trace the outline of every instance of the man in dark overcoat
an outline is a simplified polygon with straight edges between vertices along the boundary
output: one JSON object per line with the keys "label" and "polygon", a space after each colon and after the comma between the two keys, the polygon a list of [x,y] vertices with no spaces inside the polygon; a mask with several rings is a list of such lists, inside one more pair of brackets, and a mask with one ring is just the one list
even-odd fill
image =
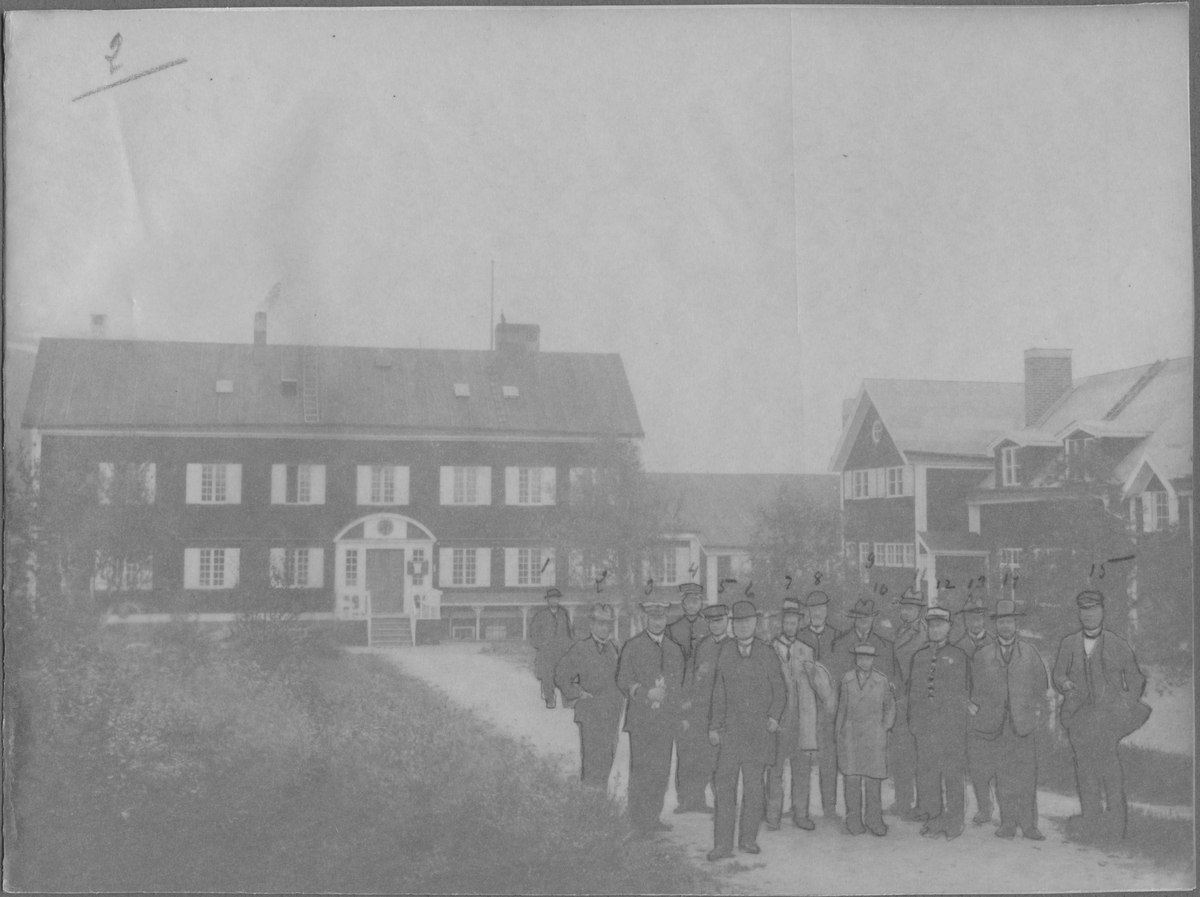
{"label": "man in dark overcoat", "polygon": [[990,788],[991,777],[995,778],[1000,817],[999,837],[1011,839],[1019,826],[1025,838],[1044,840],[1037,826],[1036,786],[1037,782],[1036,729],[1045,719],[1049,683],[1045,665],[1034,645],[1017,637],[1017,618],[1023,616],[1011,599],[1000,599],[992,616],[997,630],[997,640],[980,648],[971,659],[971,714],[969,740],[969,758],[974,764],[972,771],[976,790]]}
{"label": "man in dark overcoat", "polygon": [[[732,605],[734,639],[725,641],[718,658],[708,727],[710,742],[718,748],[715,796],[714,849],[707,854],[710,861],[733,856],[735,825],[738,829],[738,849],[751,854],[760,854],[757,837],[764,811],[764,769],[775,762],[776,736],[788,694],[778,659],[771,646],[754,637],[759,614],[751,601],[741,600]],[[739,775],[742,781],[743,797],[739,821],[737,809],[737,790]]]}
{"label": "man in dark overcoat", "polygon": [[[824,591],[816,590],[807,595],[804,603],[808,613],[808,624],[801,627],[799,639],[812,649],[814,662],[823,664],[830,672],[835,689],[838,681],[830,667],[829,659],[833,654],[833,644],[844,633],[828,623],[829,597]],[[818,778],[822,807],[826,817],[836,816],[837,770],[837,759],[835,737],[835,711],[830,711],[820,704],[817,709],[817,752]]]}
{"label": "man in dark overcoat", "polygon": [[1141,726],[1149,716],[1150,708],[1141,700],[1146,680],[1127,641],[1102,626],[1104,615],[1104,595],[1096,590],[1085,590],[1076,597],[1082,629],[1062,639],[1052,675],[1055,688],[1065,696],[1058,718],[1066,729],[1074,755],[1082,815],[1075,823],[1119,837],[1125,836],[1127,812],[1118,742]]}
{"label": "man in dark overcoat", "polygon": [[916,746],[911,732],[907,726],[907,686],[913,655],[928,643],[927,628],[922,616],[927,601],[919,591],[909,587],[902,595],[898,610],[900,621],[893,642],[894,661],[892,681],[896,700],[896,719],[902,721],[890,731],[888,742],[888,764],[895,787],[895,802],[887,809],[890,814],[903,816],[911,812],[914,802],[916,766]]}
{"label": "man in dark overcoat", "polygon": [[[986,740],[968,737],[968,774],[977,801],[977,812],[973,818],[974,824],[981,825],[990,821],[993,811],[991,798],[990,783],[995,774],[992,744]],[[994,643],[995,639],[986,627],[986,608],[981,597],[970,593],[960,613],[964,622],[965,632],[956,644],[971,660],[981,648]]]}
{"label": "man in dark overcoat", "polygon": [[556,707],[555,682],[555,670],[559,661],[571,646],[573,639],[572,625],[567,610],[560,606],[561,592],[556,588],[551,588],[544,594],[547,606],[535,613],[530,626],[530,637],[535,650],[535,674],[541,685],[542,696],[548,709]]}
{"label": "man in dark overcoat", "polygon": [[589,615],[591,632],[588,638],[575,642],[560,660],[556,668],[554,681],[562,693],[566,703],[574,702],[574,718],[580,728],[582,780],[585,785],[607,788],[617,745],[623,698],[616,681],[618,650],[610,638],[615,615],[611,607],[605,604],[596,604]]}
{"label": "man in dark overcoat", "polygon": [[696,644],[708,634],[710,628],[701,613],[704,597],[703,586],[698,583],[684,583],[679,586],[683,616],[669,625],[667,629],[668,636],[682,648],[685,662],[689,661]]}
{"label": "man in dark overcoat", "polygon": [[617,686],[627,697],[624,729],[630,736],[630,768],[628,784],[628,813],[635,832],[644,835],[672,829],[660,817],[668,782],[675,736],[679,726],[685,665],[682,648],[666,635],[668,602],[647,601],[640,606],[646,616],[644,629],[625,643],[621,651],[617,673]]}
{"label": "man in dark overcoat", "polygon": [[[917,742],[917,806],[909,818],[927,820],[920,834],[933,838],[943,833],[949,841],[962,834],[965,807],[966,742],[969,713],[970,683],[969,661],[962,650],[949,644],[950,612],[943,608],[930,608],[926,613],[929,643],[914,655],[908,689],[908,724]],[[943,781],[945,786],[945,805],[942,798]]]}
{"label": "man in dark overcoat", "polygon": [[677,770],[676,783],[678,803],[675,813],[701,812],[712,813],[712,808],[707,803],[705,789],[712,782],[716,767],[718,749],[709,743],[708,722],[717,660],[721,647],[728,638],[729,608],[722,603],[704,608],[703,614],[710,632],[696,646],[686,667],[683,700],[681,707],[681,731],[677,738]]}

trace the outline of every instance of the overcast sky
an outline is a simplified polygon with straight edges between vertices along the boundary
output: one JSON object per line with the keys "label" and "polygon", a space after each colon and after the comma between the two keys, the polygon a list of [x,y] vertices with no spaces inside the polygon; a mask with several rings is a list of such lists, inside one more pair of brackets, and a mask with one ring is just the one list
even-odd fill
{"label": "overcast sky", "polygon": [[[839,431],[841,402],[867,377],[1020,381],[1025,347],[1072,347],[1077,376],[1191,353],[1192,315],[1186,6],[1023,8],[797,7],[159,11],[16,13],[8,30],[7,309],[10,335],[86,335],[89,313],[108,313],[112,337],[250,342],[254,312],[277,281],[282,284],[268,323],[272,342],[487,348],[491,260],[495,260],[496,317],[541,324],[543,350],[620,352],[643,419],[647,467],[667,471],[825,471]],[[180,58],[186,62],[74,102],[82,93]],[[115,74],[105,58],[119,32]]]}

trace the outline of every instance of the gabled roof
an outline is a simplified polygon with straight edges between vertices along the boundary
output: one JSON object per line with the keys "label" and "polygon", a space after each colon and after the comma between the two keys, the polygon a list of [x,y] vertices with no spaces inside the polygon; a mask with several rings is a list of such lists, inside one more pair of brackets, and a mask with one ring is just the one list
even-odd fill
{"label": "gabled roof", "polygon": [[940,455],[986,457],[990,454],[988,444],[996,435],[1021,426],[1024,410],[1024,385],[1019,383],[952,381],[864,379],[848,426],[844,429],[831,463],[831,470],[842,471],[865,418],[868,403],[874,406],[901,454],[920,453]]}
{"label": "gabled roof", "polygon": [[[621,359],[615,354],[396,349],[323,346],[308,350],[317,359],[320,423],[306,425],[302,396],[282,394],[281,379],[303,379],[300,346],[52,338],[42,339],[22,425],[41,428],[127,428],[177,430],[361,431],[414,434],[438,433],[642,437],[642,427]],[[456,398],[454,384],[468,383],[470,397]],[[503,398],[502,386],[518,386],[519,398]],[[217,392],[218,380],[232,381],[232,392]]]}
{"label": "gabled roof", "polygon": [[818,507],[836,508],[839,500],[839,477],[828,474],[717,474],[647,473],[650,482],[663,492],[671,507],[677,510],[684,532],[697,534],[706,549],[725,548],[750,548],[761,510],[771,504],[784,488],[789,490],[807,504]]}

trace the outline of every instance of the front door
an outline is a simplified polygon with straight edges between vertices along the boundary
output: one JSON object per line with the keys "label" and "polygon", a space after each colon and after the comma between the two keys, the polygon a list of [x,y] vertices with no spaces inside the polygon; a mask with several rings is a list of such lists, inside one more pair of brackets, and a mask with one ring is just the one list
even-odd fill
{"label": "front door", "polygon": [[404,600],[405,553],[403,548],[395,549],[366,549],[366,587],[371,596],[371,609],[373,615],[405,613]]}

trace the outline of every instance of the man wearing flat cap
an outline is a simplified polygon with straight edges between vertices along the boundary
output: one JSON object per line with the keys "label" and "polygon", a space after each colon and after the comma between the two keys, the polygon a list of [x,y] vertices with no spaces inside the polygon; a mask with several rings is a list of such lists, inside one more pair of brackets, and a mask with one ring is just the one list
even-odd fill
{"label": "man wearing flat cap", "polygon": [[896,717],[902,723],[892,729],[889,738],[889,767],[895,787],[895,802],[887,809],[890,814],[903,816],[911,811],[914,804],[916,765],[916,747],[912,734],[907,727],[907,687],[913,656],[928,643],[927,627],[921,616],[927,603],[922,593],[911,587],[902,594],[898,611],[900,622],[893,642],[894,664],[892,680],[896,699]]}
{"label": "man wearing flat cap", "polygon": [[531,620],[530,637],[536,652],[535,661],[535,674],[541,685],[542,696],[548,709],[556,707],[556,700],[554,679],[556,666],[562,657],[571,646],[573,640],[572,625],[566,609],[560,606],[561,592],[556,588],[549,588],[545,595],[546,607],[539,610]]}
{"label": "man wearing flat cap", "polygon": [[[962,650],[947,643],[952,619],[949,611],[939,607],[926,610],[929,644],[914,654],[908,686],[908,725],[915,738],[917,750],[917,806],[908,818],[926,821],[920,833],[931,838],[943,835],[951,841],[963,832],[965,806],[966,742],[969,713],[970,685],[969,661]],[[942,796],[943,782],[945,786],[945,804]]]}
{"label": "man wearing flat cap", "polygon": [[659,831],[669,831],[672,827],[660,819],[667,787],[676,731],[679,726],[685,665],[682,648],[666,635],[668,603],[664,601],[646,601],[640,606],[646,617],[645,629],[625,643],[621,651],[616,678],[618,688],[627,696],[624,729],[630,736],[630,769],[628,785],[628,806],[630,821],[635,831],[644,835]]}
{"label": "man wearing flat cap", "polygon": [[704,607],[702,614],[708,627],[708,634],[697,643],[686,667],[683,700],[681,707],[681,732],[677,737],[677,770],[676,783],[678,803],[675,813],[713,813],[706,799],[705,788],[714,781],[718,749],[709,742],[708,724],[717,660],[722,646],[729,638],[729,609],[724,603]]}
{"label": "man wearing flat cap", "polygon": [[822,706],[829,715],[836,710],[836,697],[828,670],[814,660],[812,649],[797,638],[802,617],[802,607],[796,599],[785,598],[782,607],[781,634],[771,643],[780,661],[787,690],[787,702],[780,724],[776,761],[767,771],[767,799],[766,824],[769,829],[776,830],[780,828],[784,798],[782,778],[785,763],[790,765],[792,818],[797,827],[807,830],[816,828],[809,815],[810,772],[813,755],[817,749],[817,706]]}
{"label": "man wearing flat cap", "polygon": [[[846,673],[840,684],[836,719],[838,764],[843,777],[847,813],[845,826],[848,833],[857,835],[867,831],[882,838],[888,832],[882,819],[881,782],[887,777],[887,738],[897,716],[892,682],[873,668],[877,648],[869,643],[853,647],[854,669]],[[864,789],[866,809],[863,813]]]}
{"label": "man wearing flat cap", "polygon": [[[977,809],[973,822],[979,826],[990,821],[993,811],[990,789],[990,782],[995,775],[994,764],[990,756],[990,744],[984,741],[968,737],[968,774],[976,797]],[[982,598],[971,592],[960,612],[966,631],[956,644],[971,660],[979,650],[996,641],[986,627],[987,612]]]}
{"label": "man wearing flat cap", "polygon": [[[754,636],[758,618],[757,610],[751,601],[739,600],[732,607],[734,639],[724,642],[718,657],[708,726],[710,742],[718,747],[715,792],[714,849],[707,854],[710,861],[733,856],[735,825],[738,829],[737,845],[742,852],[760,854],[757,837],[764,810],[764,771],[775,762],[776,736],[787,699],[786,688],[778,659],[771,647]],[[743,797],[739,821],[737,809],[737,790],[739,775],[742,781]]]}
{"label": "man wearing flat cap", "polygon": [[679,586],[681,595],[680,599],[684,615],[669,625],[667,630],[668,636],[682,648],[685,662],[689,660],[696,644],[708,634],[708,626],[701,614],[704,596],[703,586],[698,583],[684,583]]}
{"label": "man wearing flat cap", "polygon": [[1141,726],[1149,716],[1150,708],[1141,700],[1146,680],[1127,641],[1103,627],[1104,595],[1096,590],[1085,590],[1076,597],[1082,629],[1062,639],[1052,675],[1055,688],[1065,696],[1058,718],[1067,731],[1075,759],[1083,826],[1121,837],[1125,835],[1127,812],[1118,742]]}
{"label": "man wearing flat cap", "polygon": [[[810,593],[803,603],[808,613],[808,624],[801,628],[799,639],[812,649],[814,662],[823,664],[829,672],[835,689],[839,681],[830,662],[833,655],[833,645],[844,633],[827,622],[830,598],[824,591],[817,590]],[[817,732],[818,748],[816,758],[818,766],[818,780],[823,811],[828,818],[836,815],[837,769],[837,759],[835,737],[835,715],[818,702],[817,711]]]}
{"label": "man wearing flat cap", "polygon": [[574,718],[580,728],[582,779],[584,785],[606,789],[614,760],[623,699],[616,682],[618,652],[610,637],[615,617],[612,608],[606,604],[595,604],[589,615],[591,633],[589,637],[575,642],[559,661],[555,671],[555,683],[562,692],[565,703],[574,702]]}
{"label": "man wearing flat cap", "polygon": [[986,793],[994,776],[1000,813],[999,837],[1012,839],[1018,826],[1026,839],[1044,840],[1037,826],[1036,781],[1036,729],[1043,720],[1049,683],[1044,662],[1032,644],[1018,637],[1018,618],[1024,616],[1013,600],[1000,599],[992,616],[997,632],[997,640],[980,648],[971,659],[971,714],[968,753],[976,793]]}

